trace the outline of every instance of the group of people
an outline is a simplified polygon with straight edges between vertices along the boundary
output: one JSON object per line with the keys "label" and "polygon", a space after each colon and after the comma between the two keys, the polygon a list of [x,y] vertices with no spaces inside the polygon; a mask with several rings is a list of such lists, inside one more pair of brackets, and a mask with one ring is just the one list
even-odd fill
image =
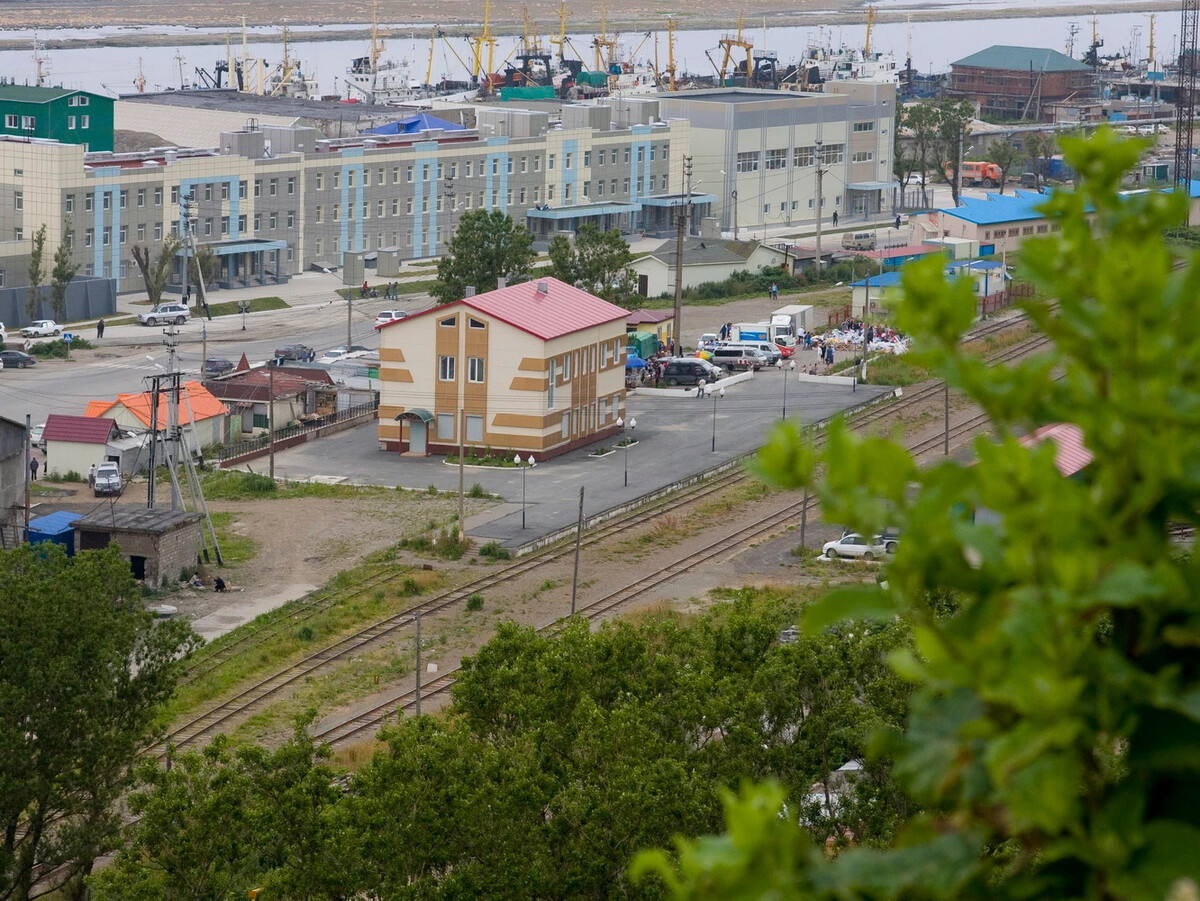
{"label": "group of people", "polygon": [[[382,299],[399,299],[399,281],[386,283],[383,287]],[[371,287],[367,281],[364,281],[360,293],[361,298],[378,298],[381,296],[377,287]]]}
{"label": "group of people", "polygon": [[[221,576],[216,576],[213,581],[213,590],[219,593],[224,593],[227,589],[226,583]],[[197,589],[204,589],[204,584],[199,574],[193,574],[187,584],[192,588]]]}

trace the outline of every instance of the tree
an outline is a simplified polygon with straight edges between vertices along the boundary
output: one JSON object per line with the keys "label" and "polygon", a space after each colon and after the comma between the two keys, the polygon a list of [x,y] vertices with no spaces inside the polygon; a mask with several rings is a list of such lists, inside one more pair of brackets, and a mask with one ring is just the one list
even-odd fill
{"label": "tree", "polygon": [[922,100],[903,109],[901,120],[904,127],[911,132],[912,142],[915,149],[914,155],[921,173],[922,204],[929,204],[926,182],[927,173],[931,165],[940,165],[942,161],[935,156],[939,119],[938,109],[933,101]]}
{"label": "tree", "polygon": [[1008,137],[1003,140],[995,143],[989,148],[988,154],[989,160],[997,165],[1001,169],[1000,188],[1000,194],[1004,193],[1005,184],[1011,168],[1023,158],[1023,153]]}
{"label": "tree", "polygon": [[446,254],[439,260],[437,268],[437,283],[429,292],[441,303],[450,303],[461,299],[469,285],[481,293],[495,289],[501,277],[510,285],[530,278],[530,267],[536,255],[532,248],[532,236],[528,230],[515,224],[510,216],[498,210],[476,210],[465,213],[460,220]]}
{"label": "tree", "polygon": [[1056,143],[1055,138],[1047,132],[1034,132],[1027,135],[1024,140],[1025,155],[1029,163],[1030,169],[1035,175],[1035,188],[1040,192],[1044,183],[1046,172],[1046,165],[1045,160],[1054,154]]}
{"label": "tree", "polygon": [[60,321],[66,319],[66,298],[67,286],[77,273],[79,266],[73,262],[73,251],[71,221],[69,217],[64,220],[63,233],[54,255],[54,265],[51,276],[52,280],[51,291],[52,306],[55,318]]}
{"label": "tree", "polygon": [[153,738],[155,719],[173,689],[181,657],[194,647],[195,634],[182,622],[155,623],[144,608],[128,564],[115,546],[70,557],[55,545],[0,551],[0,750],[0,814],[5,836],[0,852],[0,898],[24,901],[34,896],[34,880],[42,880],[37,893],[64,886],[73,896],[97,857],[111,848],[122,824],[116,804],[127,786],[129,769],[139,751]]}
{"label": "tree", "polygon": [[28,270],[29,285],[26,296],[26,312],[30,320],[38,318],[42,291],[41,290],[46,274],[44,255],[46,236],[46,225],[42,224],[33,235],[30,259]]}
{"label": "tree", "polygon": [[[896,318],[939,374],[989,414],[997,439],[976,441],[977,464],[920,467],[892,441],[854,437],[837,425],[819,459],[793,430],[779,429],[761,455],[761,469],[783,485],[810,484],[818,461],[827,467],[818,491],[827,517],[862,531],[900,520],[906,540],[888,568],[885,588],[842,589],[807,609],[801,623],[808,630],[848,615],[908,618],[921,652],[892,654],[892,668],[915,687],[904,731],[881,737],[896,755],[896,777],[926,811],[909,822],[888,850],[851,849],[831,863],[789,823],[781,788],[768,786],[727,798],[728,836],[680,844],[677,859],[657,854],[642,864],[662,876],[676,899],[769,897],[833,898],[1147,899],[1195,897],[1200,879],[1200,810],[1195,789],[1200,783],[1200,674],[1195,653],[1200,595],[1197,556],[1173,548],[1168,523],[1200,521],[1200,436],[1194,412],[1200,404],[1200,337],[1192,327],[1200,289],[1200,259],[1178,270],[1163,235],[1186,219],[1188,198],[1181,192],[1121,196],[1117,189],[1142,148],[1103,129],[1088,141],[1063,141],[1065,156],[1082,178],[1076,192],[1055,192],[1043,207],[1060,232],[1023,245],[1023,263],[1040,292],[1026,309],[1053,349],[1006,368],[992,368],[961,349],[960,339],[975,314],[969,285],[946,283],[936,260],[906,268]],[[1079,430],[1092,461],[1075,479],[1059,474],[1055,441],[1033,446],[1018,439],[1031,425],[1068,422]],[[955,608],[938,616],[922,600],[930,590],[952,591]],[[1121,354],[1097,353],[1109,340],[1123,342]]]}
{"label": "tree", "polygon": [[196,298],[196,305],[198,309],[207,309],[207,293],[216,277],[219,261],[217,256],[210,246],[204,245],[196,248],[189,258],[189,270],[190,282]]}
{"label": "tree", "polygon": [[966,145],[975,109],[969,101],[958,101],[942,100],[935,105],[936,115],[935,149],[940,161],[939,172],[951,188],[953,204],[957,206],[960,195],[960,180],[959,175],[963,158],[969,152]]}
{"label": "tree", "polygon": [[636,277],[629,267],[633,259],[627,243],[618,230],[603,232],[594,224],[586,223],[579,228],[573,241],[563,235],[556,235],[552,240],[548,250],[551,263],[551,275],[568,284],[574,285],[614,303],[628,303],[630,299],[637,297]]}
{"label": "tree", "polygon": [[161,244],[157,257],[152,259],[150,248],[145,243],[134,243],[131,248],[131,254],[141,273],[150,304],[161,303],[161,298],[175,265],[177,253],[183,245],[182,239],[176,234],[168,234]]}

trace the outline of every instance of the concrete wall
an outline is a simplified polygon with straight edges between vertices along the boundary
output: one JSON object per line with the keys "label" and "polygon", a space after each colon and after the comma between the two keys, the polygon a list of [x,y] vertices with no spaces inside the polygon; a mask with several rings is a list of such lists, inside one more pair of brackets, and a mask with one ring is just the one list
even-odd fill
{"label": "concrete wall", "polygon": [[[78,276],[67,285],[65,322],[111,316],[116,312],[116,280]],[[42,297],[37,314],[31,320],[25,308],[29,289],[25,287],[9,287],[0,289],[0,319],[11,333],[28,324],[34,319],[57,318],[52,308],[49,285],[43,285],[41,293]],[[10,284],[13,276],[24,282],[28,281],[28,252],[14,258],[4,255],[0,248],[0,269],[5,270],[5,282]],[[12,334],[9,341],[19,342],[19,335]],[[52,255],[53,249],[48,247],[47,254]]]}

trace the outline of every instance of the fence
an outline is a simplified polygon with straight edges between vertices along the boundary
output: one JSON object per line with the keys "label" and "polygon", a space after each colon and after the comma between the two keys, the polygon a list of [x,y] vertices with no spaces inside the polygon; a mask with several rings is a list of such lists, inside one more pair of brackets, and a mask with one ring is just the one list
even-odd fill
{"label": "fence", "polygon": [[1009,282],[1004,291],[988,295],[979,299],[978,312],[982,318],[1012,306],[1017,300],[1031,297],[1035,294],[1032,284],[1026,283]]}
{"label": "fence", "polygon": [[[277,451],[295,445],[314,437],[320,437],[320,433],[332,426],[375,417],[378,406],[378,398],[369,402],[351,407],[324,416],[287,426],[274,432],[274,444]],[[264,433],[253,438],[223,446],[216,454],[216,462],[218,466],[231,462],[257,457],[268,452],[271,442],[269,435]]]}
{"label": "fence", "polygon": [[851,318],[852,309],[851,305],[847,305],[834,308],[829,312],[827,319],[827,326],[832,328],[840,326]]}

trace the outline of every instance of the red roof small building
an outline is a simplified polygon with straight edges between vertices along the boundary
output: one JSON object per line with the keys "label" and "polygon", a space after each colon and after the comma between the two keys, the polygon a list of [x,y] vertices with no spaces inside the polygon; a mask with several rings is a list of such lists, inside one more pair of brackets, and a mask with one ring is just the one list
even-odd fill
{"label": "red roof small building", "polygon": [[102,462],[108,458],[107,448],[110,441],[121,435],[118,423],[112,418],[49,414],[43,434],[46,447],[45,472],[63,475],[73,472],[82,476],[87,473],[91,466]]}
{"label": "red roof small building", "polygon": [[1071,477],[1085,469],[1095,458],[1085,445],[1081,427],[1071,423],[1055,423],[1040,428],[1020,439],[1021,444],[1030,447],[1035,447],[1048,440],[1056,444],[1055,465],[1062,476]]}
{"label": "red roof small building", "polygon": [[460,440],[469,449],[518,452],[543,459],[598,440],[617,431],[616,420],[624,415],[624,359],[626,310],[558,280],[545,277],[461,300],[380,326],[380,380],[379,437],[381,449],[415,454],[456,453]]}

